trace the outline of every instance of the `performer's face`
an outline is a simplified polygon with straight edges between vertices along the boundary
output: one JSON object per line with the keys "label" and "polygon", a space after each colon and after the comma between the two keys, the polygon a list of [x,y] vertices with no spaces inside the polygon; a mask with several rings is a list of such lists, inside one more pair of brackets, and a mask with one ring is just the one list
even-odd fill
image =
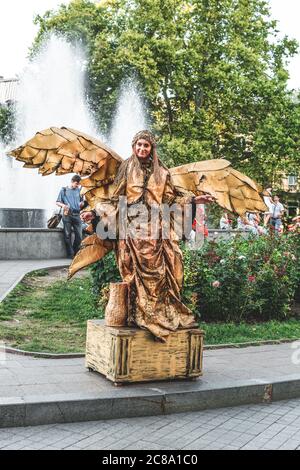
{"label": "performer's face", "polygon": [[151,145],[147,140],[143,139],[139,139],[136,143],[134,147],[134,149],[136,156],[142,159],[144,159],[148,158],[151,152]]}

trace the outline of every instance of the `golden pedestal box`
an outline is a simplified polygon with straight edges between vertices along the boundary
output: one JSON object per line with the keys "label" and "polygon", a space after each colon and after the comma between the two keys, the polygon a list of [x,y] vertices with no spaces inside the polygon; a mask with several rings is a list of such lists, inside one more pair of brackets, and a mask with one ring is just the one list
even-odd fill
{"label": "golden pedestal box", "polygon": [[109,327],[105,325],[103,320],[89,320],[87,324],[86,367],[102,374],[107,378],[117,384],[119,383],[194,378],[202,375],[203,352],[203,331],[196,329],[180,329],[175,332],[171,332],[165,344],[154,340],[149,331],[131,327]]}

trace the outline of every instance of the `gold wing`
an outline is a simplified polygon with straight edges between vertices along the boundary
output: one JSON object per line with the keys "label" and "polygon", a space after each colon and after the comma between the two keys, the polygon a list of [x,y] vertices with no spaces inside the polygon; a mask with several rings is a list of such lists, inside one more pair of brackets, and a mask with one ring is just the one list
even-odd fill
{"label": "gold wing", "polygon": [[205,161],[192,163],[180,166],[170,169],[171,177],[174,186],[180,191],[188,191],[198,195],[205,193],[209,194],[215,197],[218,204],[225,209],[231,212],[234,212],[242,216],[247,212],[263,212],[267,210],[266,206],[261,195],[261,188],[251,179],[238,171],[233,169],[229,161],[221,159],[214,159]]}
{"label": "gold wing", "polygon": [[113,249],[113,242],[108,240],[102,240],[96,235],[98,234],[94,234],[89,236],[82,241],[80,249],[73,260],[69,268],[68,275],[69,280],[75,273],[91,264],[100,260],[108,253]]}
{"label": "gold wing", "polygon": [[[38,168],[40,173],[44,176],[54,173],[58,175],[73,173],[88,177],[81,180],[82,191],[90,207],[94,208],[97,201],[107,200],[113,192],[112,184],[123,160],[119,155],[99,140],[79,131],[65,127],[59,128],[53,127],[37,132],[34,137],[24,144],[7,154],[24,163],[25,168]],[[95,234],[84,239],[80,249],[69,268],[69,278],[81,269],[103,258],[113,247],[112,242],[102,240]]]}
{"label": "gold wing", "polygon": [[120,156],[101,141],[90,136],[82,132],[66,127],[59,128],[51,127],[52,128],[37,132],[34,137],[24,144],[8,153],[11,156],[24,163],[24,167],[29,168],[39,168],[39,172],[44,176],[54,173],[57,175],[61,175],[69,173],[76,173],[82,176],[88,176],[88,178],[82,179],[81,184],[87,201],[91,207],[96,197],[106,197],[109,193],[109,185],[113,182],[119,167],[123,160]]}

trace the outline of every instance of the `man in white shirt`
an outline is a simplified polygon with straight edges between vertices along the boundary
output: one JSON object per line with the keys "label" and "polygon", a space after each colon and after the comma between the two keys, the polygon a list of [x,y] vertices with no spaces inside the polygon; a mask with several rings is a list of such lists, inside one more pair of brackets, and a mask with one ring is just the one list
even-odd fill
{"label": "man in white shirt", "polygon": [[268,227],[267,226],[269,223],[272,213],[272,206],[273,202],[272,197],[272,189],[273,188],[269,187],[267,188],[266,188],[263,194],[263,198],[266,205],[268,209],[264,214],[264,227]]}
{"label": "man in white shirt", "polygon": [[274,202],[271,207],[271,219],[270,221],[271,225],[275,230],[278,234],[281,229],[282,225],[282,218],[285,210],[283,205],[281,204],[278,196],[274,196],[273,200]]}

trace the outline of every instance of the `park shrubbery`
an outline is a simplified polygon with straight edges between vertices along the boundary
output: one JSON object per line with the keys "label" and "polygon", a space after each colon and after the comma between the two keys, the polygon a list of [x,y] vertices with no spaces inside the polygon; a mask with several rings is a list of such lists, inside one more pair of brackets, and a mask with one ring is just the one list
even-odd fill
{"label": "park shrubbery", "polygon": [[[246,239],[240,236],[234,237],[227,241],[206,242],[202,248],[196,251],[183,247],[185,274],[185,279],[183,293],[183,300],[199,317],[201,321],[210,322],[220,321],[225,322],[230,321],[239,322],[266,321],[272,319],[281,320],[289,318],[294,315],[292,307],[296,297],[299,297],[300,267],[300,238],[298,234],[291,234],[278,238],[270,236]],[[104,304],[107,298],[109,282],[121,280],[112,252],[102,261],[94,265],[91,270],[94,284],[94,291],[101,291]]]}
{"label": "park shrubbery", "polygon": [[271,236],[247,239],[240,237],[233,238],[228,241],[208,242],[198,251],[184,250],[185,268],[185,285],[183,295],[185,300],[193,310],[203,321],[266,321],[272,319],[283,320],[293,315],[292,307],[299,288],[300,272],[299,258],[300,252],[299,235],[295,234],[278,238]]}

